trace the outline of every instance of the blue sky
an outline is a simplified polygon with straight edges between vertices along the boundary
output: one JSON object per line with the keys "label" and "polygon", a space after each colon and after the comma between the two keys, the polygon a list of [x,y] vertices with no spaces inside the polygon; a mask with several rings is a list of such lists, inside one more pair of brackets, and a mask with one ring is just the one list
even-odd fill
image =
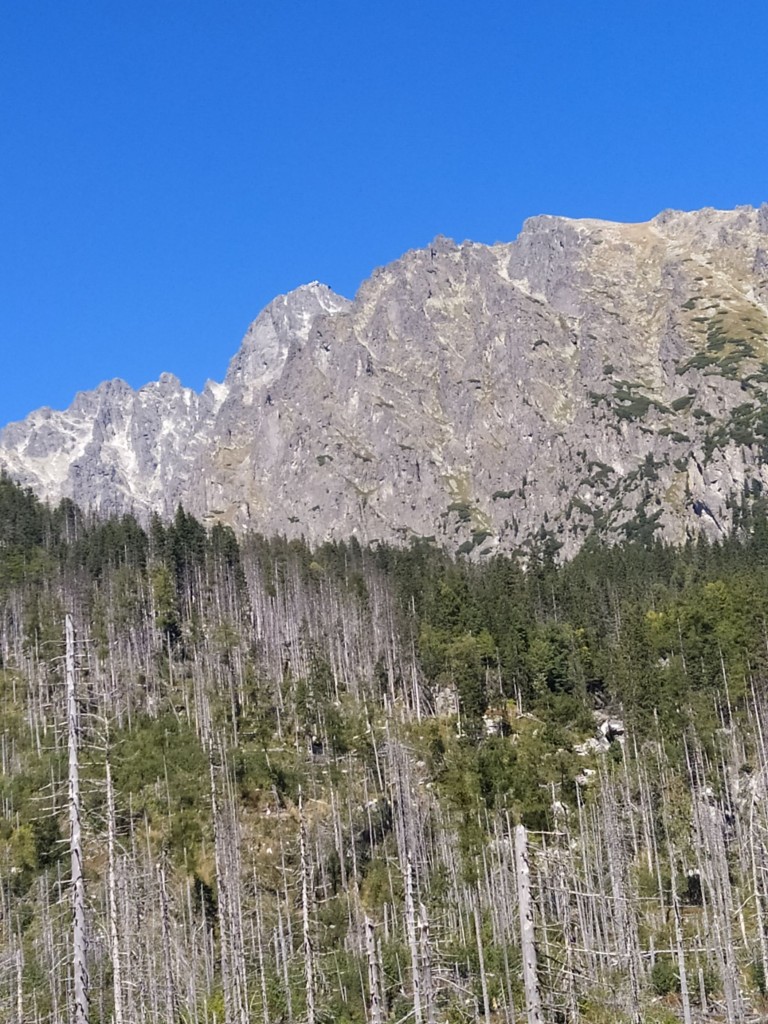
{"label": "blue sky", "polygon": [[728,207],[767,200],[768,6],[763,2],[531,0],[386,0],[150,0],[28,0],[4,4],[0,35],[0,425],[43,405],[65,407],[77,391],[117,376],[138,387],[167,369],[198,389],[207,377],[221,379],[248,323],[273,296],[316,278],[350,297],[373,268],[442,233],[460,240],[512,240],[526,217],[540,213],[645,221],[663,208]]}

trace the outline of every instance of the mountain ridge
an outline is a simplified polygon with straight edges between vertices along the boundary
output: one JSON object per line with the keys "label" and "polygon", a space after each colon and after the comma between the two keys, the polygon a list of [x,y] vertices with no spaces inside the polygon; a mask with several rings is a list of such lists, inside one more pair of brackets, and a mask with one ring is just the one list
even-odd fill
{"label": "mountain ridge", "polygon": [[678,543],[702,531],[714,537],[729,528],[745,492],[756,496],[768,482],[768,205],[727,210],[667,211],[640,225],[545,216],[527,219],[516,241],[491,245],[438,238],[372,273],[351,301],[315,281],[271,301],[250,326],[221,383],[210,382],[197,394],[169,374],[136,390],[117,380],[80,394],[64,412],[42,409],[0,431],[0,467],[50,501],[66,496],[102,512],[171,513],[179,501],[197,515],[237,527],[322,541],[353,535],[366,542],[431,536],[450,549],[474,554],[509,549],[547,535],[568,557],[592,530],[617,538],[645,532]]}

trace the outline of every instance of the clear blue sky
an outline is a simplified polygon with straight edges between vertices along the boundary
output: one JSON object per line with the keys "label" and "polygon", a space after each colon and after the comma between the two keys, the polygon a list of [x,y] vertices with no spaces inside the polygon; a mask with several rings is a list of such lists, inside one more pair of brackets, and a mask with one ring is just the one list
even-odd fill
{"label": "clear blue sky", "polygon": [[42,405],[67,406],[76,392],[118,375],[136,387],[169,369],[198,389],[207,377],[220,379],[248,323],[274,295],[316,278],[351,297],[371,269],[440,234],[488,242],[513,239],[526,217],[539,213],[644,221],[663,208],[729,207],[768,200],[768,3],[676,0],[247,0],[13,0],[3,5],[0,34],[0,425]]}

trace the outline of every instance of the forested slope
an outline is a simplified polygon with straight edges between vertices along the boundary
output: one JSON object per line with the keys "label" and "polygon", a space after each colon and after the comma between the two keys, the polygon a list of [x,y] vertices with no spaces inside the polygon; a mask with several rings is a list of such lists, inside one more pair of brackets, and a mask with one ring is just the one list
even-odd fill
{"label": "forested slope", "polygon": [[0,1018],[24,1022],[68,1022],[72,957],[67,802],[67,724],[63,648],[65,614],[75,620],[91,1021],[297,1024],[322,1022],[525,1020],[519,906],[524,879],[514,835],[527,839],[539,995],[545,1021],[761,1020],[766,1015],[768,818],[767,804],[768,522],[759,501],[740,513],[735,534],[718,545],[585,547],[572,562],[558,566],[545,543],[521,564],[511,557],[455,562],[426,541],[405,549],[338,544],[311,550],[301,542],[236,536],[224,526],[207,531],[180,507],[172,523],[88,519],[69,501],[52,510],[4,478],[0,480],[0,670],[3,816],[0,837]]}

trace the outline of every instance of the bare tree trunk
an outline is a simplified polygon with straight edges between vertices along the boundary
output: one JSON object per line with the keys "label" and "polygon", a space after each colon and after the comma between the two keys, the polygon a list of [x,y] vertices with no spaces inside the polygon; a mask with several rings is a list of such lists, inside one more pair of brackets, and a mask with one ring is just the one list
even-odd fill
{"label": "bare tree trunk", "polygon": [[[239,893],[239,838],[231,794],[225,789],[220,802],[212,738],[209,731],[208,756],[218,905],[219,915],[222,983],[224,994],[226,1024],[248,1024],[247,993]],[[222,764],[221,772],[226,785],[226,758],[223,748],[219,751]]]}
{"label": "bare tree trunk", "polygon": [[481,918],[479,902],[479,894],[477,890],[473,893],[473,915],[478,957],[478,963],[481,985],[483,1004],[483,1009],[485,1020],[490,1020],[491,1013],[484,954],[481,924]]}
{"label": "bare tree trunk", "polygon": [[542,1024],[543,1020],[537,969],[537,960],[534,933],[533,909],[530,885],[530,868],[527,841],[527,831],[523,825],[517,825],[515,832],[515,855],[522,952],[523,974],[527,1012],[529,1024]]}
{"label": "bare tree trunk", "polygon": [[71,617],[67,615],[65,619],[66,652],[67,714],[68,719],[70,852],[71,860],[71,879],[73,898],[73,1024],[88,1024],[89,996],[85,910],[85,893],[81,828],[81,806],[79,776],[79,717],[77,701],[74,644],[74,629]]}
{"label": "bare tree trunk", "polygon": [[114,1024],[124,1024],[122,963],[118,926],[115,841],[116,837],[116,821],[114,793],[109,755],[107,755],[106,766],[106,778],[108,825],[108,894],[109,928],[113,982],[113,1012]]}
{"label": "bare tree trunk", "polygon": [[422,902],[420,906],[419,921],[419,945],[421,961],[422,979],[422,991],[427,1020],[427,1024],[434,1024],[435,1019],[434,1006],[434,998],[432,972],[432,951],[429,927],[429,918],[426,906]]}
{"label": "bare tree trunk", "polygon": [[21,945],[21,940],[19,937],[19,945],[16,951],[16,990],[17,1012],[17,1024],[24,1024],[23,974],[23,968],[24,964],[23,953]]}
{"label": "bare tree trunk", "polygon": [[680,903],[678,896],[676,878],[676,862],[672,845],[668,837],[668,849],[670,872],[671,895],[673,907],[676,951],[684,1024],[692,1024],[689,990],[684,950]]}
{"label": "bare tree trunk", "polygon": [[178,1019],[178,1000],[174,976],[171,952],[170,916],[165,867],[163,862],[159,866],[159,873],[161,908],[161,920],[165,987],[165,996],[166,1012],[169,1022]]}
{"label": "bare tree trunk", "polygon": [[415,1024],[422,1024],[421,977],[420,962],[417,935],[414,888],[414,875],[412,861],[408,855],[406,865],[405,892],[406,925],[409,947],[411,955],[411,968],[413,991],[414,1015]]}
{"label": "bare tree trunk", "polygon": [[370,1024],[383,1024],[383,1002],[381,986],[381,968],[376,941],[374,925],[372,920],[366,915],[365,922],[366,945],[368,966],[370,1005]]}
{"label": "bare tree trunk", "polygon": [[[263,1024],[270,1024],[269,1004],[266,983],[265,966],[262,935],[263,927],[261,904],[261,896],[254,884],[255,894],[255,900],[257,953],[261,992]],[[255,868],[254,870],[254,883],[255,881]]]}
{"label": "bare tree trunk", "polygon": [[302,880],[302,919],[304,962],[307,1010],[307,1024],[315,1024],[316,1019],[315,1000],[314,958],[310,932],[310,898],[309,894],[310,880],[310,867],[307,854],[306,830],[303,814],[303,804],[300,792],[299,795],[301,876]]}

